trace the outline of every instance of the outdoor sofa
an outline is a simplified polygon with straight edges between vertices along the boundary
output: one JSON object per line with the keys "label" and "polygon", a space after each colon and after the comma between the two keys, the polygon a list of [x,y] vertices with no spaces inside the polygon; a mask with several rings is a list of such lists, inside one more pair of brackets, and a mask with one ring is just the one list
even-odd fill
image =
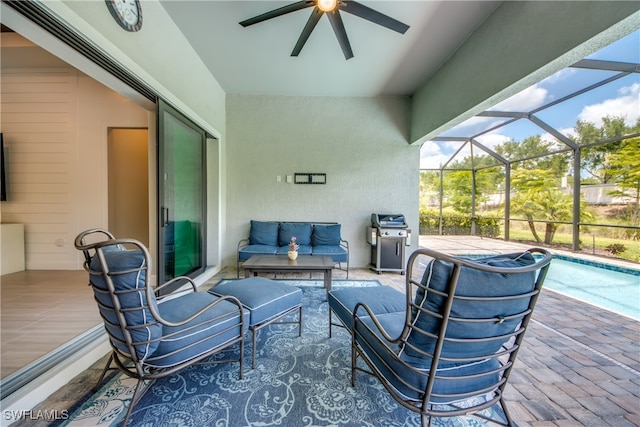
{"label": "outdoor sofa", "polygon": [[250,226],[249,237],[238,241],[237,260],[238,273],[242,263],[255,255],[281,255],[286,256],[289,249],[289,244],[292,237],[296,237],[296,242],[299,246],[298,251],[299,255],[324,256],[330,256],[338,268],[346,272],[348,279],[349,259],[349,243],[341,237],[341,225],[337,223],[289,222],[265,221],[250,220]]}

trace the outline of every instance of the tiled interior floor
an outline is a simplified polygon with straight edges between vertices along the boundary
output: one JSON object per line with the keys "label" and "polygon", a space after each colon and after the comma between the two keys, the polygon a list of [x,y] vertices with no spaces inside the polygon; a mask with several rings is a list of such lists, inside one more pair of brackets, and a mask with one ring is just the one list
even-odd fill
{"label": "tiled interior floor", "polygon": [[1,276],[1,300],[0,313],[1,335],[1,377],[3,378],[43,356],[101,322],[88,281],[86,271],[39,271],[18,272]]}
{"label": "tiled interior floor", "polygon": [[[640,426],[640,322],[563,296],[547,289],[542,294],[511,378],[506,397],[512,416],[519,426]],[[522,245],[497,240],[463,237],[429,238],[420,238],[420,245],[452,253],[495,252],[517,251]],[[62,410],[70,407],[90,390],[105,362],[101,360],[50,397],[35,409]],[[403,290],[405,277],[397,273],[378,274],[367,269],[351,269],[349,279],[376,279],[383,283]],[[218,274],[204,286],[209,286],[222,278],[235,277],[235,270],[226,270]],[[37,422],[31,420],[13,425],[38,426]],[[338,271],[333,278],[342,279],[344,274]]]}

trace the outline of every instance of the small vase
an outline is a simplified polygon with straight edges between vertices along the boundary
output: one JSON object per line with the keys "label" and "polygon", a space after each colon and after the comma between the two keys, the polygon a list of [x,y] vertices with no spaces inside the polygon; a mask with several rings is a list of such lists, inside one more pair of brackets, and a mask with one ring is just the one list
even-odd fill
{"label": "small vase", "polygon": [[296,251],[288,251],[288,258],[291,260],[295,260],[297,257],[298,256],[298,252]]}

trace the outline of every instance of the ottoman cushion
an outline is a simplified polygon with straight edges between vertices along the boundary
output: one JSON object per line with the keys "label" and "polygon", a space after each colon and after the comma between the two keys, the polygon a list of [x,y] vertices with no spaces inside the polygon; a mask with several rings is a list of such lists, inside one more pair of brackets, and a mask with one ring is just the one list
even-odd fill
{"label": "ottoman cushion", "polygon": [[250,313],[250,326],[255,326],[267,322],[271,319],[297,306],[302,304],[302,292],[299,288],[280,282],[260,277],[253,277],[244,279],[231,281],[212,287],[209,292],[218,296],[228,295],[236,297]]}
{"label": "ottoman cushion", "polygon": [[[377,286],[373,287],[350,288],[336,289],[329,292],[327,298],[330,309],[340,318],[345,327],[351,329],[353,311],[356,305],[360,302],[364,303],[370,308],[374,315],[380,315],[401,312],[404,316],[406,312],[406,296],[401,292],[389,286]],[[365,311],[363,310],[358,314],[365,315]]]}

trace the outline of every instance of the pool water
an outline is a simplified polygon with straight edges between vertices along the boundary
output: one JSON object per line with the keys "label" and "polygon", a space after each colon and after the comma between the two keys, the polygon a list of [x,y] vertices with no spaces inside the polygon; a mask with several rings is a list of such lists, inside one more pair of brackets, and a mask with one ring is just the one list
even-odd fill
{"label": "pool water", "polygon": [[587,263],[577,262],[560,258],[554,256],[545,281],[544,287],[597,306],[635,319],[640,321],[640,270],[619,269],[615,267],[609,269]]}
{"label": "pool water", "polygon": [[[613,312],[627,316],[636,320],[640,320],[640,269],[633,269],[615,266],[594,261],[569,257],[564,255],[554,254],[543,288],[549,289],[568,296]],[[466,254],[458,256],[472,260],[489,256],[493,256],[497,254]]]}

